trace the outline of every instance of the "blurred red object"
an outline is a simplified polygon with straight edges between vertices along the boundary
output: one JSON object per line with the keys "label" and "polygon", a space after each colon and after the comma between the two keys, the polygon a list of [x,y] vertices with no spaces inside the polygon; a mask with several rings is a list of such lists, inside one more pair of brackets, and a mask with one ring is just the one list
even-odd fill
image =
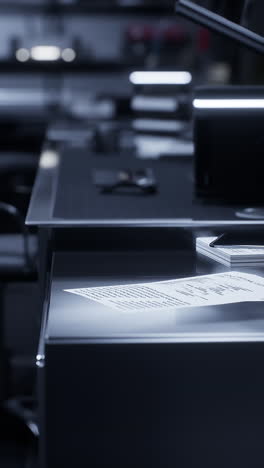
{"label": "blurred red object", "polygon": [[211,35],[208,29],[204,28],[199,28],[198,33],[198,41],[197,39],[198,47],[199,51],[204,52],[208,50],[210,46],[210,39]]}

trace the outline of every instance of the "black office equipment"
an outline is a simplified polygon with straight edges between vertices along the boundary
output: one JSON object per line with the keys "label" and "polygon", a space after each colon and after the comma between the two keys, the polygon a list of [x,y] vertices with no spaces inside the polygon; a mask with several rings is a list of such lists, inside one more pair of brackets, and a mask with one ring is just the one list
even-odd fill
{"label": "black office equipment", "polygon": [[263,130],[264,108],[264,87],[225,86],[216,88],[212,87],[201,87],[196,89],[194,100],[194,130],[195,152],[195,191],[197,196],[210,200],[215,199],[228,202],[260,204],[264,202],[263,178],[264,164],[263,152],[264,148],[264,134]]}
{"label": "black office equipment", "polygon": [[[259,148],[262,148],[262,138],[261,127],[258,123],[262,120],[263,110],[263,104],[259,95],[254,99],[251,95],[241,106],[241,101],[245,96],[235,96],[236,102],[231,102],[234,98],[233,94],[229,99],[221,98],[216,103],[212,97],[208,101],[201,99],[194,107],[200,112],[199,116],[200,120],[199,124],[202,131],[206,131],[206,123],[210,121],[209,114],[214,121],[214,129],[216,133],[207,130],[207,139],[209,135],[209,144],[212,144],[213,138],[218,137],[214,144],[218,143],[220,147],[217,152],[218,158],[217,165],[222,176],[221,183],[217,173],[217,167],[214,168],[213,172],[203,166],[199,168],[199,172],[200,179],[197,178],[197,187],[202,187],[204,195],[210,193],[210,189],[218,197],[231,197],[241,201],[247,201],[251,200],[259,202],[263,202],[263,195],[260,190],[261,188],[258,169],[262,171],[262,155]],[[232,38],[258,52],[263,53],[263,48],[264,40],[259,36],[252,35],[249,31],[243,29],[215,15],[210,14],[207,10],[203,10],[187,0],[178,0],[178,11],[195,21]],[[231,142],[234,138],[235,143],[235,162],[229,149],[226,155],[223,151],[227,146],[225,140],[221,139],[217,129],[216,119],[221,119],[218,123],[218,129],[220,125],[225,137],[229,135],[228,126],[231,122],[234,133],[231,134]],[[238,467],[246,461],[243,455],[243,460],[239,461],[236,456],[232,459],[232,450],[223,450],[229,454],[228,461],[223,462],[218,459],[213,461],[214,466],[233,465],[238,463]],[[257,135],[257,143],[253,140],[254,147],[252,152],[247,154],[252,135]],[[243,180],[239,179],[240,174],[239,161],[236,160],[239,152],[243,159],[242,164],[242,172]],[[230,168],[233,177],[238,176],[238,194],[233,180],[233,191],[232,188],[232,176],[230,180]],[[214,154],[209,156],[208,150],[206,150],[207,157],[211,165],[214,158]],[[233,449],[234,447],[234,438],[237,434],[237,431],[232,431],[231,436]],[[218,184],[215,193],[212,181],[213,176]],[[239,457],[243,450],[244,442],[236,452]],[[234,370],[235,379],[236,385],[239,381],[239,374]],[[257,466],[260,466],[260,456],[252,463]],[[252,168],[253,166],[254,176],[257,179],[255,187],[252,177]],[[246,185],[249,180],[249,187],[242,187],[243,181]],[[238,411],[236,417],[241,418],[242,412]],[[251,452],[254,457],[256,455],[255,448]],[[247,179],[246,172],[246,168],[250,171]],[[251,377],[246,377],[246,382],[251,381]],[[222,150],[222,157],[219,161],[220,151]],[[255,122],[252,118],[258,120],[255,129]],[[249,158],[245,161],[243,157],[246,155]],[[240,359],[243,353],[239,349]],[[246,435],[243,429],[241,436]],[[257,151],[257,157],[254,153],[255,148]],[[229,387],[229,396],[230,398],[231,387]],[[245,425],[249,428],[249,421]],[[231,165],[227,164],[228,158]],[[246,149],[242,144],[246,143]],[[248,136],[247,127],[249,128],[249,134]],[[263,90],[260,96],[263,97]],[[236,172],[239,167],[239,174]],[[242,416],[243,422],[246,421]],[[233,402],[237,401],[235,397]],[[195,466],[194,463],[189,466]],[[202,445],[202,437],[200,441]],[[242,389],[243,385],[239,388]]]}
{"label": "black office equipment", "polygon": [[[264,87],[244,87],[202,88],[197,90],[194,101],[195,139],[195,161],[196,167],[195,174],[196,184],[195,191],[197,196],[212,199],[218,199],[222,201],[260,204],[264,202],[263,184],[261,174],[263,170],[263,151],[264,137],[263,132],[264,98]],[[252,48],[255,52],[264,53],[264,38],[249,30],[187,0],[178,0],[176,4],[176,12],[223,35],[227,36],[243,45]]]}

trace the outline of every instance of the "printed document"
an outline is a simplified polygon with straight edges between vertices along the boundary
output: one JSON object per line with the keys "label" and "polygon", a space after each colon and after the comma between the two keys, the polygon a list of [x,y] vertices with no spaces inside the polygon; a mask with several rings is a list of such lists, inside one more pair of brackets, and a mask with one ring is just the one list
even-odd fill
{"label": "printed document", "polygon": [[106,306],[125,312],[133,312],[163,310],[173,309],[185,307],[192,307],[249,301],[259,301],[264,300],[264,278],[256,275],[232,271],[223,273],[164,281],[124,285],[71,289],[64,290],[64,291],[82,296]]}

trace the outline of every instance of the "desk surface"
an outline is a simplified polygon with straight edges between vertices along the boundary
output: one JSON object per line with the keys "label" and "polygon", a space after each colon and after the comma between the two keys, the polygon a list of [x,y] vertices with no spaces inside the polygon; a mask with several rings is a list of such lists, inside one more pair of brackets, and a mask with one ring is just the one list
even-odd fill
{"label": "desk surface", "polygon": [[[193,251],[188,249],[178,251],[154,252],[72,253],[57,253],[54,257],[48,322],[45,339],[50,342],[74,341],[99,342],[139,342],[147,342],[153,340],[169,341],[181,343],[188,342],[233,342],[264,341],[264,323],[263,302],[249,302],[172,310],[153,315],[145,312],[129,314],[112,309],[77,295],[64,292],[64,289],[157,281],[190,276],[199,274],[199,264]],[[209,264],[207,273],[216,272]],[[214,268],[219,268],[216,262]],[[223,267],[224,271],[229,271]]]}
{"label": "desk surface", "polygon": [[[82,149],[65,149],[60,153],[49,154],[44,152],[40,159],[39,169],[33,191],[26,221],[28,225],[59,227],[65,227],[136,226],[197,227],[253,225],[264,225],[264,220],[246,221],[237,217],[236,212],[240,207],[203,204],[194,200],[193,195],[193,164],[191,158],[170,158],[158,160],[141,160],[131,156],[93,155]],[[152,167],[158,183],[158,193],[151,195],[103,194],[94,186],[92,175],[94,169],[106,168],[127,169],[142,169],[140,168]]]}

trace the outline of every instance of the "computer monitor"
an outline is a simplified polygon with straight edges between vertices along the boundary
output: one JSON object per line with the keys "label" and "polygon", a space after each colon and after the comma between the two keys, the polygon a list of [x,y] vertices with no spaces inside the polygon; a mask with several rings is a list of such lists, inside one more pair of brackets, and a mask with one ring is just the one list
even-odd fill
{"label": "computer monitor", "polygon": [[264,112],[264,86],[233,86],[211,87],[196,87],[193,100],[194,116],[195,168],[195,193],[198,198],[245,205],[252,204],[264,204],[263,176],[264,172],[264,134],[263,130]]}
{"label": "computer monitor", "polygon": [[[264,115],[264,87],[231,87],[196,89],[194,103],[195,167],[195,192],[198,197],[209,199],[219,199],[223,201],[247,204],[249,203],[264,205],[264,197],[262,177],[264,170],[264,159],[263,155],[264,141],[263,123]],[[187,0],[177,0],[176,5],[176,12],[187,18],[223,35],[260,54],[264,54],[264,37],[252,30],[199,5],[195,2]],[[256,18],[256,7],[259,13],[263,10],[263,4],[257,0],[245,0],[240,4],[241,10],[241,22],[248,25],[247,18],[250,5],[254,10],[254,14]],[[244,217],[264,217],[264,209],[251,209],[241,212]]]}

